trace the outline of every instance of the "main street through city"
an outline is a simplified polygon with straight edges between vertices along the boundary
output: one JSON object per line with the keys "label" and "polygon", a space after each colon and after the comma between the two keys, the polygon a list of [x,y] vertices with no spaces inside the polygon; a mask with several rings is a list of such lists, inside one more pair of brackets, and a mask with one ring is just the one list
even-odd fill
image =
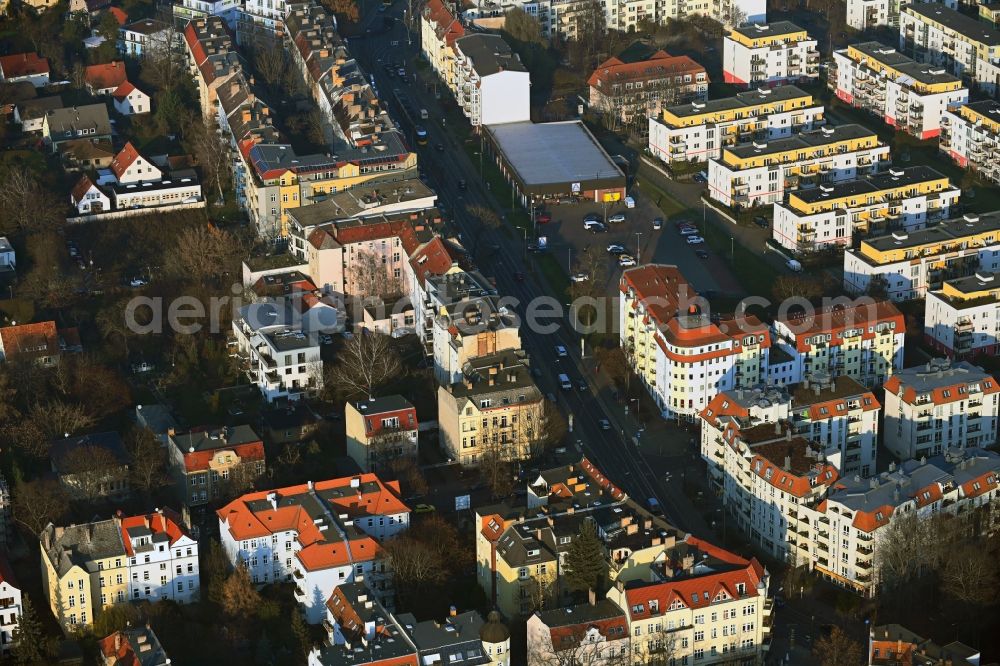
{"label": "main street through city", "polygon": [[[679,475],[666,476],[663,468],[655,473],[636,444],[642,437],[641,426],[612,400],[610,388],[600,391],[590,366],[581,355],[581,337],[571,329],[565,315],[554,333],[540,333],[525,325],[520,328],[523,346],[531,356],[533,366],[542,370],[538,382],[543,393],[551,394],[572,421],[571,441],[635,500],[645,505],[651,497],[657,500],[671,522],[679,528],[705,537],[708,528],[700,515],[678,509],[681,492]],[[414,32],[408,45],[403,19],[405,3],[397,3],[382,13],[371,7],[364,24],[372,27],[365,37],[353,39],[353,50],[367,71],[373,74],[379,92],[398,121],[403,117],[390,91],[397,88],[406,92],[417,108],[427,109],[431,117],[423,123],[428,132],[428,145],[417,148],[422,171],[467,238],[476,222],[464,213],[466,206],[481,205],[500,210],[492,194],[476,176],[479,172],[443,121],[442,109],[434,94],[415,81],[412,64],[419,56],[419,31]],[[501,231],[486,228],[477,245],[491,249],[488,259],[482,262],[483,271],[494,276],[499,294],[514,297],[521,303],[518,313],[523,318],[527,305],[534,299],[548,294],[544,286],[531,277],[521,238],[511,238]],[[383,65],[391,61],[408,70],[406,78],[386,76]],[[568,391],[560,389],[556,378],[561,372],[569,375],[575,387]],[[577,380],[587,379],[588,391],[578,390]],[[560,357],[556,352],[557,344],[566,348],[568,356]],[[609,419],[612,428],[602,429],[600,419]],[[386,18],[394,19],[392,27],[382,30]],[[525,280],[516,280],[515,274],[529,275]],[[458,186],[461,179],[468,183],[464,190]],[[613,308],[608,319],[616,319]],[[439,143],[445,150],[436,150]]]}

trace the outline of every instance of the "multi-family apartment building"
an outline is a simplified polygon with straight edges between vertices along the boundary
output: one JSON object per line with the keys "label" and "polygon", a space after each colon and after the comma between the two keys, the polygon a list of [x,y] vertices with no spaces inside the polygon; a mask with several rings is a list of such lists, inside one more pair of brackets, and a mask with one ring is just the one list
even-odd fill
{"label": "multi-family apartment building", "polygon": [[590,92],[589,99],[591,108],[610,116],[627,125],[633,124],[645,126],[648,118],[658,115],[662,107],[706,100],[710,81],[704,67],[687,56],[673,56],[664,51],[660,50],[643,60],[625,62],[617,57],[612,57],[598,65],[587,81]]}
{"label": "multi-family apartment building", "polygon": [[982,215],[968,214],[928,228],[911,232],[897,231],[885,236],[862,240],[858,248],[846,250],[844,260],[844,288],[850,293],[861,294],[870,291],[883,294],[894,302],[924,297],[927,292],[940,289],[944,281],[972,275],[978,272],[1000,272],[1000,215],[991,213]]}
{"label": "multi-family apartment building", "polygon": [[756,559],[748,560],[690,536],[657,566],[657,576],[653,580],[627,586],[618,583],[608,592],[607,597],[625,612],[632,646],[633,663],[650,663],[663,657],[682,662],[708,664],[753,663],[762,660],[769,647],[771,630],[771,601],[768,597],[770,574]]}
{"label": "multi-family apartment building", "polygon": [[414,406],[399,394],[346,403],[344,411],[347,455],[355,461],[363,471],[386,473],[393,461],[408,458],[416,461],[418,454],[418,430],[419,424]]}
{"label": "multi-family apartment building", "polygon": [[463,465],[475,466],[485,458],[513,461],[529,458],[545,434],[544,397],[533,380],[527,355],[521,350],[506,350],[470,359],[463,368],[463,379],[459,382],[438,386],[438,418],[441,449],[447,456]]}
{"label": "multi-family apartment building", "polygon": [[753,87],[812,80],[818,77],[819,54],[816,40],[808,35],[806,30],[788,21],[779,21],[771,23],[752,23],[733,28],[723,41],[723,72],[725,82]]}
{"label": "multi-family apartment building", "polygon": [[873,596],[880,584],[880,531],[893,521],[911,515],[924,519],[937,512],[947,513],[967,521],[969,532],[987,535],[996,531],[996,519],[975,520],[984,507],[995,508],[1000,485],[1000,457],[994,452],[977,449],[950,449],[931,459],[907,460],[900,464],[890,463],[889,469],[872,478],[842,477],[816,507],[799,505],[799,514],[805,516],[811,528],[805,534],[814,551],[813,571],[835,583],[865,596]]}
{"label": "multi-family apartment building", "polygon": [[849,104],[867,111],[883,119],[885,123],[920,139],[930,139],[941,134],[941,116],[948,108],[968,101],[968,92],[961,80],[940,66],[916,62],[893,48],[877,42],[864,42],[833,52],[833,66],[828,73],[828,85],[837,97]]}
{"label": "multi-family apartment building", "polygon": [[850,180],[881,171],[889,162],[889,146],[881,143],[874,131],[855,124],[828,126],[772,141],[760,140],[723,148],[720,157],[708,161],[709,196],[724,205],[737,208],[771,204],[781,201],[787,191]]}
{"label": "multi-family apartment building", "polygon": [[97,646],[104,664],[128,664],[146,666],[170,666],[171,661],[148,623],[144,625],[131,626],[113,633],[97,641]]}
{"label": "multi-family apartment building", "polygon": [[908,661],[923,666],[944,666],[950,664],[954,666],[974,666],[981,663],[981,651],[956,640],[944,645],[940,645],[929,639],[924,638],[903,626],[896,624],[889,624],[874,627],[870,630],[868,644],[868,666],[890,666]]}
{"label": "multi-family apartment building", "polygon": [[381,541],[409,528],[410,510],[401,500],[398,481],[381,481],[374,473],[353,476],[246,494],[217,511],[223,549],[232,565],[245,565],[254,584],[291,581],[295,583],[294,598],[304,609],[308,621],[314,624],[322,622],[327,601],[337,586],[363,578],[384,603],[393,595],[384,564],[379,557]]}
{"label": "multi-family apartment building", "polygon": [[260,48],[275,47],[276,43],[281,41],[285,29],[284,20],[290,8],[291,3],[286,0],[246,0],[236,12],[236,37],[239,45]]}
{"label": "multi-family apartment building", "polygon": [[506,123],[530,121],[530,77],[527,69],[505,40],[499,35],[476,33],[456,38],[454,45],[454,78],[452,91],[463,113],[474,127]]}
{"label": "multi-family apartment building", "polygon": [[12,648],[14,631],[18,628],[22,610],[22,591],[5,554],[0,554],[0,655],[7,655]]}
{"label": "multi-family apartment building", "polygon": [[[208,121],[214,121],[217,114],[217,90],[233,76],[241,71],[241,62],[231,38],[225,21],[221,16],[210,15],[190,20],[185,26],[184,31],[185,50],[190,71],[199,91],[199,102],[203,117]],[[191,0],[193,4],[203,4],[196,0]],[[174,5],[175,13],[179,6]]]}
{"label": "multi-family apartment building", "polygon": [[991,272],[978,272],[974,275],[944,281],[941,289],[927,292],[925,302],[924,335],[925,342],[941,353],[949,357],[972,357],[980,355],[994,355],[1000,352],[1000,274]]}
{"label": "multi-family apartment building", "polygon": [[912,55],[918,61],[943,67],[952,74],[967,80],[974,86],[991,95],[996,92],[1000,78],[1000,32],[991,25],[943,4],[935,3],[911,3],[901,9],[899,31],[900,50]]}
{"label": "multi-family apartment building", "polygon": [[833,378],[846,376],[867,387],[875,387],[884,383],[896,372],[902,369],[905,335],[905,317],[890,300],[857,299],[859,300],[815,309],[811,312],[779,316],[774,323],[775,337],[791,352],[790,371],[771,366],[775,376],[784,378],[783,384],[800,382],[812,375],[823,375]]}
{"label": "multi-family apartment building", "polygon": [[527,621],[528,654],[527,659],[528,666],[553,666],[557,664],[578,663],[606,666],[630,660],[631,644],[625,612],[609,599],[597,600],[591,592],[589,603],[535,612]]}
{"label": "multi-family apartment building", "polygon": [[775,202],[773,210],[772,234],[775,241],[794,252],[808,252],[837,247],[853,247],[856,239],[881,235],[893,230],[911,231],[948,218],[951,209],[958,201],[961,192],[943,174],[930,167],[922,165],[903,168],[891,168],[886,172],[817,187],[790,191],[785,202]]}
{"label": "multi-family apartment building", "polygon": [[[819,447],[823,461],[833,466],[842,474],[868,476],[874,472],[881,405],[872,392],[852,379],[843,376],[834,379],[818,374],[802,382],[784,389],[769,387],[733,390],[717,395],[701,414],[701,454],[709,469],[709,477],[718,491],[722,491],[724,448],[729,423],[733,423],[738,434],[762,424],[784,424],[773,439],[790,433]],[[759,432],[769,437],[766,427]]]}
{"label": "multi-family apartment building", "polygon": [[665,418],[694,418],[718,392],[742,386],[750,387],[764,381],[768,367],[768,354],[771,343],[771,333],[755,316],[714,322],[700,312],[696,294],[675,266],[652,264],[625,271],[620,281],[620,344],[630,365],[653,397]]}
{"label": "multi-family apartment building", "polygon": [[527,617],[535,611],[558,608],[569,603],[569,597],[560,577],[567,553],[585,521],[591,521],[605,548],[611,580],[649,580],[666,553],[683,541],[684,535],[662,520],[654,517],[632,500],[585,457],[539,472],[537,478],[529,478],[525,503],[521,506],[494,505],[476,508],[476,553],[478,582],[492,603],[506,618]]}
{"label": "multi-family apartment building", "polygon": [[173,16],[178,25],[186,26],[189,22],[210,20],[214,17],[219,17],[230,30],[235,30],[243,4],[238,0],[180,0],[171,7]]}
{"label": "multi-family apartment building", "polygon": [[241,490],[264,474],[266,461],[263,440],[249,425],[232,426],[199,428],[186,432],[178,432],[172,428],[167,430],[166,437],[168,465],[181,501],[189,507],[204,505],[210,502],[228,498],[232,486]]}
{"label": "multi-family apartment building", "polygon": [[181,604],[197,600],[200,590],[198,567],[198,544],[188,533],[176,514],[167,510],[159,510],[147,515],[124,517],[64,527],[49,524],[40,534],[43,587],[50,609],[65,632],[92,624],[96,615],[112,605],[132,600],[150,600],[171,599]]}
{"label": "multi-family apartment building", "polygon": [[942,115],[942,131],[939,142],[939,148],[961,167],[976,171],[984,178],[993,182],[1000,182],[1000,103],[994,100],[982,100],[965,104],[956,109],[950,109]]}
{"label": "multi-family apartment building", "polygon": [[719,157],[723,148],[753,140],[773,140],[790,136],[794,133],[813,129],[825,123],[823,105],[816,102],[812,96],[792,84],[770,88],[764,88],[742,92],[732,97],[703,101],[696,101],[664,108],[661,113],[649,115],[649,137],[648,146],[651,153],[668,164],[681,161],[700,162]]}
{"label": "multi-family apartment building", "polygon": [[450,90],[454,90],[455,78],[455,43],[458,38],[465,36],[466,32],[462,22],[456,17],[451,5],[443,0],[428,0],[422,10],[420,19],[421,51],[433,70]]}
{"label": "multi-family apartment building", "polygon": [[429,335],[434,361],[435,377],[439,384],[451,384],[461,381],[464,366],[469,361],[481,356],[521,348],[519,322],[501,302],[495,288],[478,272],[469,273],[464,271],[431,278],[427,282],[427,296],[428,306],[425,310],[431,329]]}
{"label": "multi-family apartment building", "polygon": [[901,460],[935,456],[950,448],[988,448],[996,444],[1000,386],[995,379],[981,368],[964,361],[954,362],[944,359],[932,359],[927,364],[908,368],[897,373],[885,385],[885,447]]}

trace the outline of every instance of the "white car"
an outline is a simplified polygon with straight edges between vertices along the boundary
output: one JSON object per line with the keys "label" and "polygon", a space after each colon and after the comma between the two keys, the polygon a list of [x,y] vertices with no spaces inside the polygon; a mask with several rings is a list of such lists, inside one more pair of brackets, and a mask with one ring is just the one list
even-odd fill
{"label": "white car", "polygon": [[148,284],[146,280],[139,278],[132,278],[129,283],[131,287],[136,288],[144,286]]}
{"label": "white car", "polygon": [[619,267],[633,267],[637,265],[636,259],[631,256],[623,254],[619,258]]}
{"label": "white car", "polygon": [[580,272],[582,273],[577,273],[571,276],[571,281],[576,283],[585,282],[589,280],[589,275],[586,273]]}
{"label": "white car", "polygon": [[584,221],[584,228],[588,230],[595,227],[604,227],[603,223],[598,220],[588,219]]}
{"label": "white car", "polygon": [[653,221],[652,226],[653,224],[653,230],[660,230],[662,227],[663,222],[662,218],[655,218]]}
{"label": "white car", "polygon": [[558,357],[567,357],[568,353],[565,347],[561,345],[556,345],[555,348]]}
{"label": "white car", "polygon": [[699,233],[698,227],[688,226],[684,226],[679,229],[679,233],[682,235],[695,235]]}
{"label": "white car", "polygon": [[685,239],[689,245],[694,245],[703,244],[705,241],[705,239],[699,236],[689,236]]}
{"label": "white car", "polygon": [[620,223],[624,223],[626,219],[625,213],[619,213],[613,215],[608,218],[608,222],[614,224]]}

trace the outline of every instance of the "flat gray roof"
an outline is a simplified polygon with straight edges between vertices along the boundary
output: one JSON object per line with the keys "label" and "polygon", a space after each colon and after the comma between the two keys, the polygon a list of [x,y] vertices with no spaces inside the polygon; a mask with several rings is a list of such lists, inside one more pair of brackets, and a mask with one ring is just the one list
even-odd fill
{"label": "flat gray roof", "polygon": [[516,172],[521,181],[528,187],[539,185],[550,185],[619,178],[624,182],[624,175],[582,122],[574,120],[546,123],[519,122],[487,126],[487,130],[502,153],[505,160]]}
{"label": "flat gray roof", "polygon": [[767,142],[750,142],[724,148],[724,150],[740,158],[748,158],[757,155],[775,154],[800,149],[806,149],[852,139],[875,136],[876,132],[857,124],[848,124],[836,126],[825,126],[818,130],[813,130]]}
{"label": "flat gray roof", "polygon": [[754,23],[734,28],[734,32],[739,33],[751,39],[758,39],[764,37],[780,35],[793,33],[806,30],[791,22],[787,21],[776,21],[769,23]]}
{"label": "flat gray roof", "polygon": [[701,102],[694,102],[667,107],[666,110],[679,117],[693,116],[749,107],[803,97],[809,94],[798,87],[793,85],[784,85],[769,89],[767,88],[750,90],[738,93],[734,96]]}
{"label": "flat gray roof", "polygon": [[908,5],[904,8],[904,12],[934,21],[957,33],[988,46],[1000,46],[1000,33],[990,25],[977,19],[935,2],[926,4],[918,3]]}
{"label": "flat gray roof", "polygon": [[830,184],[824,184],[819,187],[799,190],[794,193],[796,197],[805,202],[812,203],[830,199],[837,199],[858,194],[873,193],[884,190],[908,186],[945,177],[944,175],[930,167],[923,165],[916,165],[901,169],[890,169],[889,171],[853,180]]}

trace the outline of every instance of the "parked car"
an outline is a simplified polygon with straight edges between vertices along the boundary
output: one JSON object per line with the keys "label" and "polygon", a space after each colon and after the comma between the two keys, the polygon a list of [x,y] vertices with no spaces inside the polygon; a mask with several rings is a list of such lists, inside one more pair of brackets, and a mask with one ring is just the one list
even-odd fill
{"label": "parked car", "polygon": [[608,419],[603,419],[603,418],[598,421],[601,430],[607,431],[611,429],[610,423]]}
{"label": "parked car", "polygon": [[525,278],[525,274],[522,272],[515,272],[513,278],[514,276],[515,281],[520,282],[524,282]]}
{"label": "parked car", "polygon": [[696,253],[697,256],[702,259],[707,259],[709,258],[709,254],[707,251],[703,250],[697,250]]}
{"label": "parked car", "polygon": [[536,214],[536,222],[539,224],[546,224],[552,221],[552,217],[550,213],[542,211]]}
{"label": "parked car", "polygon": [[545,251],[546,247],[536,242],[529,242],[526,249],[530,252],[541,252]]}
{"label": "parked car", "polygon": [[589,280],[589,274],[582,272],[572,275],[570,278],[572,282],[577,283],[585,282]]}
{"label": "parked car", "polygon": [[699,233],[698,227],[690,226],[685,226],[680,228],[679,233],[687,236],[691,235],[695,235]]}
{"label": "parked car", "polygon": [[603,218],[600,214],[596,213],[588,213],[584,218],[584,223],[593,222],[603,222]]}
{"label": "parked car", "polygon": [[555,348],[558,357],[567,357],[568,355],[567,349],[561,345],[556,345]]}
{"label": "parked car", "polygon": [[652,224],[653,226],[653,230],[661,230],[662,228],[663,222],[662,218],[657,217],[653,220]]}
{"label": "parked car", "polygon": [[578,390],[583,391],[587,391],[589,387],[585,379],[579,379],[577,382],[577,386]]}
{"label": "parked car", "polygon": [[596,226],[604,226],[600,220],[595,219],[585,218],[583,222],[584,229],[590,229]]}
{"label": "parked car", "polygon": [[618,224],[626,222],[626,217],[624,213],[618,213],[609,217],[608,222],[614,224]]}
{"label": "parked car", "polygon": [[142,287],[148,284],[148,282],[141,278],[134,278],[130,280],[129,285],[134,288]]}
{"label": "parked car", "polygon": [[607,247],[607,251],[609,254],[618,255],[625,254],[626,250],[623,245],[617,244],[609,244]]}
{"label": "parked car", "polygon": [[423,504],[417,504],[414,508],[414,513],[418,514],[435,512],[436,508],[432,505],[421,503]]}
{"label": "parked car", "polygon": [[697,236],[691,235],[693,236],[686,236],[686,240],[689,245],[694,245],[703,244],[705,241],[703,237]]}
{"label": "parked car", "polygon": [[707,174],[704,170],[694,175],[693,180],[699,183],[707,183]]}
{"label": "parked car", "polygon": [[763,229],[769,228],[769,223],[766,217],[760,216],[754,217],[754,223],[759,227]]}
{"label": "parked car", "polygon": [[608,231],[608,227],[602,223],[595,223],[586,228],[592,233],[605,233]]}
{"label": "parked car", "polygon": [[618,261],[620,267],[633,267],[637,265],[636,259],[631,256],[626,254],[621,254]]}
{"label": "parked car", "polygon": [[459,179],[458,182],[458,187],[460,191],[465,191],[467,187],[467,182],[463,179]]}

